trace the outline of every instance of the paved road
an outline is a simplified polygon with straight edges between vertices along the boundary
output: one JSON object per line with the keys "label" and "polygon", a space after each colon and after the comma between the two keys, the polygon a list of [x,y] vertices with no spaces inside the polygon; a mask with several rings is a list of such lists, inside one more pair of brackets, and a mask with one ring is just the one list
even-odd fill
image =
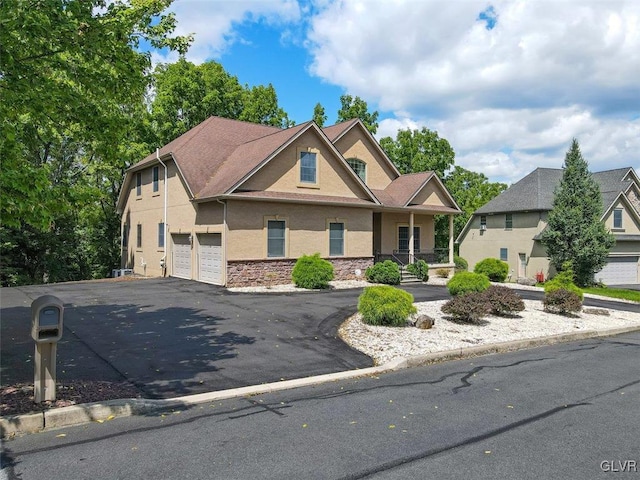
{"label": "paved road", "polygon": [[[58,381],[77,380],[129,381],[138,386],[145,398],[166,398],[367,367],[373,365],[370,358],[344,344],[337,336],[337,328],[345,318],[355,312],[360,289],[288,294],[233,294],[224,289],[201,283],[170,278],[122,282],[86,282],[2,289],[1,384],[32,383],[34,344],[30,337],[30,303],[42,294],[55,294],[65,303],[64,336],[58,347]],[[419,301],[449,298],[445,287],[429,285],[404,286]],[[634,309],[640,313],[640,306],[608,302],[595,302],[601,306]],[[540,298],[539,292],[521,292],[525,298]]]}
{"label": "paved road", "polygon": [[4,443],[4,478],[127,479],[183,478],[188,479],[396,479],[419,478],[450,479],[555,479],[640,478],[640,332],[613,337],[564,344],[511,353],[443,363],[369,378],[219,402],[163,415],[125,418],[18,438]]}

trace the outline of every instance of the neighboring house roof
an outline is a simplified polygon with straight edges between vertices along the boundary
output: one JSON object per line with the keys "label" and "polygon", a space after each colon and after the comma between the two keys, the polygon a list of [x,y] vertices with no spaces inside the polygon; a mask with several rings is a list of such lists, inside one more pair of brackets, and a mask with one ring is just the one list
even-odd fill
{"label": "neighboring house roof", "polygon": [[[530,211],[547,211],[552,209],[555,189],[559,184],[563,174],[563,169],[538,168],[529,174],[483,206],[476,210],[473,214],[478,215]],[[618,198],[619,194],[627,190],[631,184],[631,180],[626,180],[631,167],[592,173],[593,177],[599,185],[605,211],[609,208],[612,203]]]}

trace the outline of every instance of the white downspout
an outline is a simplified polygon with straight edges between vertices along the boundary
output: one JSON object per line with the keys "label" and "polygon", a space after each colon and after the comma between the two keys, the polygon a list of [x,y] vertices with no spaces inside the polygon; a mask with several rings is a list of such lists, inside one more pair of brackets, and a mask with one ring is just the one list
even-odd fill
{"label": "white downspout", "polygon": [[163,245],[163,256],[161,260],[161,266],[163,277],[166,276],[166,258],[168,237],[167,234],[168,229],[167,226],[167,204],[168,182],[168,170],[167,166],[161,159],[159,153],[159,148],[157,148],[156,153],[156,157],[159,162],[164,168],[164,199],[163,222],[164,229],[163,236],[164,240]]}
{"label": "white downspout", "polygon": [[223,286],[226,286],[227,282],[227,251],[226,247],[227,243],[227,202],[216,199],[217,202],[223,205],[223,234],[222,238],[223,258],[224,263],[223,278]]}

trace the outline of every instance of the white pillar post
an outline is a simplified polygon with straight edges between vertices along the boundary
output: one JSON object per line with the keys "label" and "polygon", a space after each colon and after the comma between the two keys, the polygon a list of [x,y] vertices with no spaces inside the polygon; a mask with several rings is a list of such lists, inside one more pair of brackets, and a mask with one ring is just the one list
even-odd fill
{"label": "white pillar post", "polygon": [[412,212],[410,213],[409,222],[409,263],[414,263],[414,253],[415,255],[414,248],[414,213]]}
{"label": "white pillar post", "polygon": [[449,262],[450,264],[454,263],[454,222],[453,215],[449,214]]}

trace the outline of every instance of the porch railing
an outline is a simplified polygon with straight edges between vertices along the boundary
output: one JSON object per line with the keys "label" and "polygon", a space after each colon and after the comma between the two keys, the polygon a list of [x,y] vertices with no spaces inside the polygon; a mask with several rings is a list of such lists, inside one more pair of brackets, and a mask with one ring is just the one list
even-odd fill
{"label": "porch railing", "polygon": [[[419,250],[414,251],[414,260],[423,260],[429,264],[433,264],[448,263],[449,259],[449,252],[448,248],[435,248],[432,250],[423,252]],[[401,266],[409,264],[409,250],[394,250],[393,253],[388,254],[377,252],[375,256],[374,262],[377,263],[387,260],[391,260]]]}

